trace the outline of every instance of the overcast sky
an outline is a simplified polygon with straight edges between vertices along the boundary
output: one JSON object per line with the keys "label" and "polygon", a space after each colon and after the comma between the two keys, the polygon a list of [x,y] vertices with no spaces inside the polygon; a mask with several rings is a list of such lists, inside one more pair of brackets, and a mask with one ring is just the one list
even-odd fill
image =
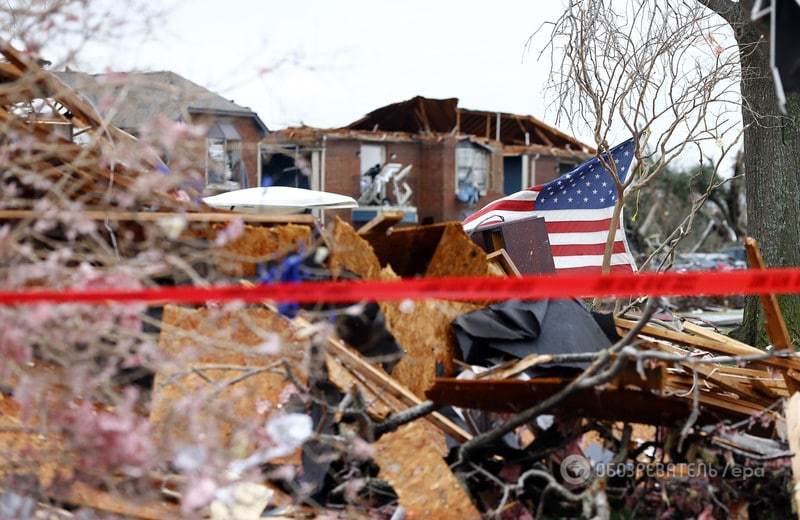
{"label": "overcast sky", "polygon": [[84,53],[82,65],[91,72],[99,72],[108,67],[116,70],[134,68],[149,70],[170,69],[256,110],[271,129],[302,122],[316,126],[340,126],[353,121],[374,108],[418,95],[441,98],[458,97],[463,107],[529,114],[552,121],[555,112],[546,113],[542,88],[550,65],[538,62],[536,53],[524,54],[526,40],[546,20],[556,17],[562,8],[559,1],[523,0],[501,0],[497,2],[436,0],[418,1],[307,0],[301,1],[196,0],[173,3],[144,44],[139,37]]}
{"label": "overcast sky", "polygon": [[[548,57],[539,58],[546,31],[542,31],[526,53],[526,42],[544,22],[554,20],[563,8],[564,0],[499,0],[492,2],[469,0],[408,0],[404,1],[366,0],[171,0],[167,3],[151,0],[152,8],[164,11],[153,20],[153,30],[145,36],[121,38],[85,49],[77,66],[88,72],[134,70],[172,70],[256,111],[271,130],[302,123],[322,127],[343,126],[378,107],[419,95],[437,98],[458,97],[462,107],[533,115],[555,125],[556,111],[544,87],[550,66]],[[593,145],[586,128],[571,128],[563,122],[558,127]]]}

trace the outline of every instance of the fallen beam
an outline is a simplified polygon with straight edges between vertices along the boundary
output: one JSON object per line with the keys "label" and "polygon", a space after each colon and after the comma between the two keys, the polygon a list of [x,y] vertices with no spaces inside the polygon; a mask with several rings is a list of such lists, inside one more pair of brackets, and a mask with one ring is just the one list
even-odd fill
{"label": "fallen beam", "polygon": [[[222,212],[154,212],[112,211],[96,210],[82,210],[81,215],[89,219],[103,221],[107,220],[114,221],[157,222],[167,219],[181,218],[188,222],[228,222],[236,220],[241,220],[248,223],[274,223],[278,224],[289,223],[313,225],[314,221],[314,216],[305,214],[280,215]],[[52,218],[52,215],[32,210],[0,210],[0,220],[12,220]]]}

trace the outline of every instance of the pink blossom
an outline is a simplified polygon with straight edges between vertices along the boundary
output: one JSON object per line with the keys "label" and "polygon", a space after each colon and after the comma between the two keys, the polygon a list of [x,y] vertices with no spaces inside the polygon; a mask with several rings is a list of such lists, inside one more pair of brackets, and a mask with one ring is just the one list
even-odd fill
{"label": "pink blossom", "polygon": [[352,456],[359,460],[369,460],[374,457],[375,451],[374,447],[363,439],[359,437],[355,437],[352,441],[350,448],[350,452]]}
{"label": "pink blossom", "polygon": [[215,246],[222,246],[238,238],[243,233],[245,228],[243,220],[240,218],[236,218],[227,224],[217,235],[215,239]]}
{"label": "pink blossom", "polygon": [[187,487],[182,496],[181,507],[183,514],[188,514],[195,510],[207,505],[214,499],[218,486],[211,478],[203,477],[196,481],[187,483]]}
{"label": "pink blossom", "polygon": [[27,344],[25,334],[19,328],[13,327],[11,323],[6,323],[0,327],[3,331],[0,331],[0,358],[9,361],[18,365],[23,365],[32,361],[32,351],[30,345]]}
{"label": "pink blossom", "polygon": [[150,426],[147,418],[139,416],[133,408],[139,392],[133,387],[126,387],[122,404],[112,411],[97,411],[88,403],[73,406],[56,417],[56,422],[61,425],[63,436],[78,448],[82,456],[79,462],[79,468],[93,472],[119,471],[138,476],[155,461],[155,449],[150,436]]}

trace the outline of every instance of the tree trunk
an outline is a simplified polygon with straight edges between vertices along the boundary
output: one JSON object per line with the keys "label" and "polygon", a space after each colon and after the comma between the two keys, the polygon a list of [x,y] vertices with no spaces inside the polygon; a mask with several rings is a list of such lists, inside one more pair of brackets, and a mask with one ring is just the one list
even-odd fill
{"label": "tree trunk", "polygon": [[[735,28],[740,50],[742,70],[741,91],[743,100],[742,115],[745,126],[743,155],[747,206],[748,233],[758,241],[767,267],[800,266],[800,134],[797,127],[800,122],[800,95],[790,96],[790,117],[780,115],[769,63],[769,44],[749,22]],[[763,325],[764,317],[757,298],[748,298],[745,308],[743,324],[733,335],[748,343],[763,346],[768,342]],[[800,296],[778,298],[793,340],[800,340]]]}

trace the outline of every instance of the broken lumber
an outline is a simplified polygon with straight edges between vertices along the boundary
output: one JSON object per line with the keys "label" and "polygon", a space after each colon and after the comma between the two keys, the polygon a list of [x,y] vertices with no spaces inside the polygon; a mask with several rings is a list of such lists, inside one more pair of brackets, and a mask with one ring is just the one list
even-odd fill
{"label": "broken lumber", "polygon": [[[733,356],[756,355],[764,355],[764,351],[734,340],[726,341],[721,341],[715,337],[709,336],[705,337],[676,331],[652,324],[648,324],[643,327],[641,332],[645,335],[701,349],[713,353]],[[777,368],[791,368],[800,369],[800,358],[774,358],[753,362],[753,364],[761,366],[773,366]],[[623,318],[615,318],[616,326],[624,330],[629,330],[635,325],[635,321]],[[703,334],[718,334],[708,331]],[[688,326],[685,330],[691,330]],[[692,324],[691,327],[698,327]]]}
{"label": "broken lumber", "polygon": [[[184,219],[186,223],[201,222],[230,222],[236,220],[241,220],[246,223],[261,224],[299,224],[312,225],[314,221],[312,215],[299,214],[293,215],[283,215],[225,212],[221,211],[207,212],[167,212],[161,211],[155,212],[135,211],[99,210],[81,210],[81,216],[92,220],[107,221],[159,222],[164,220],[177,218]],[[34,210],[12,209],[0,210],[0,220],[17,220],[28,219],[35,220],[47,217],[43,212]]]}
{"label": "broken lumber", "polygon": [[[790,336],[778,304],[775,294],[760,295],[760,300],[764,309],[766,318],[766,327],[771,343],[775,349],[791,349],[792,345]],[[745,246],[749,262],[752,269],[764,270],[766,267],[759,248],[756,241],[751,236],[745,239]]]}
{"label": "broken lumber", "polygon": [[403,211],[392,210],[388,211],[382,211],[376,216],[358,229],[358,235],[364,235],[370,233],[385,233],[394,225],[402,221],[405,215]]}
{"label": "broken lumber", "polygon": [[[422,403],[421,399],[382,370],[372,365],[340,340],[333,338],[328,338],[328,352],[354,371],[362,375],[375,385],[375,390],[388,391],[409,407],[418,405]],[[439,413],[435,412],[426,417],[427,420],[459,442],[464,442],[473,436]],[[308,326],[308,322],[301,318],[295,318],[294,322]]]}
{"label": "broken lumber", "polygon": [[411,423],[401,427],[397,431],[385,434],[374,445],[374,459],[380,468],[379,475],[393,487],[397,494],[400,505],[405,509],[409,518],[456,518],[463,520],[482,518],[457,479],[439,453],[428,442],[420,424]]}

